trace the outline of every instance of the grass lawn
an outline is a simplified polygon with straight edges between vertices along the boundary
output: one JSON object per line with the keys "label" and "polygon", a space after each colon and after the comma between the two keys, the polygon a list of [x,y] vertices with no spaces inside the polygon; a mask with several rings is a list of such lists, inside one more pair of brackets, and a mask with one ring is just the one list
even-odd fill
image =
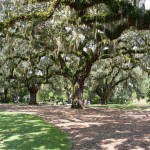
{"label": "grass lawn", "polygon": [[0,112],[0,150],[70,150],[71,148],[71,141],[65,133],[59,129],[47,123],[39,117],[37,116],[24,114]]}

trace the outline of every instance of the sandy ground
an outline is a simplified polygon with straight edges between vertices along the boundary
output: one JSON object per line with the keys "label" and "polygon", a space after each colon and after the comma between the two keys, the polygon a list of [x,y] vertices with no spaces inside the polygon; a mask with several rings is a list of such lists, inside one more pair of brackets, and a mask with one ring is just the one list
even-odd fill
{"label": "sandy ground", "polygon": [[126,110],[108,109],[91,109],[75,110],[62,106],[43,106],[45,105],[39,106],[29,106],[5,104],[0,104],[0,111],[20,112],[25,113],[32,114],[36,114],[41,116],[51,124],[53,124],[67,132],[70,137],[73,141],[72,150],[150,150],[150,111],[136,111],[138,110],[130,111]]}

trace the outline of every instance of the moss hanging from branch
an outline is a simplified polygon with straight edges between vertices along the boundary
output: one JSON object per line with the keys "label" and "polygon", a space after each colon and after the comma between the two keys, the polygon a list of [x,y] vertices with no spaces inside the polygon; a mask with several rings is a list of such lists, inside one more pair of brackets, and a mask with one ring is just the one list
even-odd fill
{"label": "moss hanging from branch", "polygon": [[124,22],[120,22],[119,24],[115,25],[110,25],[110,27],[105,29],[105,33],[107,37],[108,38],[112,40],[117,38],[120,37],[120,36],[124,30],[126,30],[128,27],[128,23]]}
{"label": "moss hanging from branch", "polygon": [[[81,23],[91,27],[91,28],[94,27],[94,23],[100,25],[113,22],[118,21],[118,22],[123,19],[126,20],[126,24],[119,25],[121,24],[114,25],[112,32],[110,32],[109,28],[106,27],[106,33],[108,38],[110,35],[110,39],[114,39],[120,36],[120,35],[124,30],[129,28],[130,26],[134,26],[136,29],[141,30],[149,30],[150,28],[150,10],[147,10],[143,11],[140,9],[134,6],[126,1],[110,0],[53,0],[49,7],[47,11],[43,11],[28,13],[20,14],[10,18],[8,18],[0,22],[0,31],[2,31],[14,25],[16,22],[21,21],[26,21],[40,19],[38,20],[44,21],[51,17],[58,6],[60,4],[62,4],[66,6],[69,6],[74,9],[78,12],[79,12],[95,5],[102,4],[102,3],[106,5],[109,9],[109,13],[103,14],[95,14],[97,15],[92,14],[88,14],[84,13],[76,16],[74,21],[75,23],[78,18],[81,18]],[[44,2],[48,2],[48,0],[26,0],[27,3],[31,2],[31,3],[36,1],[37,3]],[[115,34],[115,36],[111,36]]]}
{"label": "moss hanging from branch", "polygon": [[47,11],[43,11],[28,13],[21,14],[14,16],[15,17],[5,19],[3,22],[0,22],[0,31],[1,31],[5,28],[7,28],[13,26],[16,22],[21,21],[26,21],[34,19],[40,19],[42,22],[42,20],[46,20],[50,18],[53,14],[58,5],[59,5],[60,1],[61,0],[53,0],[53,1],[50,5]]}
{"label": "moss hanging from branch", "polygon": [[[127,29],[131,26],[133,26],[137,29],[140,30],[149,30],[150,28],[150,10],[146,10],[144,11],[141,9],[132,5],[132,4],[127,1],[109,0],[74,0],[70,1],[64,0],[63,3],[64,5],[68,5],[72,8],[73,8],[78,12],[82,11],[86,9],[95,5],[102,4],[102,3],[106,5],[108,7],[109,11],[109,12],[104,14],[100,13],[95,15],[95,14],[78,13],[78,17],[82,18],[81,19],[81,23],[85,24],[88,26],[92,28],[92,26],[93,28],[95,23],[99,25],[101,25],[107,23],[109,24],[110,23],[118,21],[118,23],[115,25],[111,27],[113,27],[112,32],[108,26],[108,28],[106,32],[108,39],[110,35],[110,39],[114,39],[120,36],[123,31]],[[126,20],[126,23],[121,24],[119,23],[122,20]],[[116,35],[112,37],[113,34],[115,34]]]}
{"label": "moss hanging from branch", "polygon": [[25,0],[25,4],[32,3],[37,3],[35,2],[39,3],[44,2],[49,2],[51,0]]}

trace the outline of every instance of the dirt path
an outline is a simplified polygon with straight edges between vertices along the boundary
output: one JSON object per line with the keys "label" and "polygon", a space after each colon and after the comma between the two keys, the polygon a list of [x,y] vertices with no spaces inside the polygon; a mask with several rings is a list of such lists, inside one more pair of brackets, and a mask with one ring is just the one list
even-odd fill
{"label": "dirt path", "polygon": [[72,150],[150,150],[150,111],[128,111],[108,109],[94,109],[74,110],[67,108],[63,107],[45,106],[31,106],[9,105],[0,105],[0,111],[22,112],[24,113],[37,114],[41,116],[45,119],[50,123],[64,130],[72,138],[73,144]]}

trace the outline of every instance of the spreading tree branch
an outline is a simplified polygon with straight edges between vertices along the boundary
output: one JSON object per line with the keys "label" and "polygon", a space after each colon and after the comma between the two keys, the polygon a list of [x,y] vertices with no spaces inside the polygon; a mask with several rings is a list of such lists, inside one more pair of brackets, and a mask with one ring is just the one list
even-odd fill
{"label": "spreading tree branch", "polygon": [[41,11],[29,13],[20,14],[6,19],[1,22],[0,23],[0,31],[3,31],[3,29],[8,28],[14,25],[16,22],[21,21],[28,21],[34,19],[46,20],[50,18],[53,14],[58,5],[59,5],[60,1],[61,0],[53,0],[53,2],[52,2],[47,10],[48,11]]}

